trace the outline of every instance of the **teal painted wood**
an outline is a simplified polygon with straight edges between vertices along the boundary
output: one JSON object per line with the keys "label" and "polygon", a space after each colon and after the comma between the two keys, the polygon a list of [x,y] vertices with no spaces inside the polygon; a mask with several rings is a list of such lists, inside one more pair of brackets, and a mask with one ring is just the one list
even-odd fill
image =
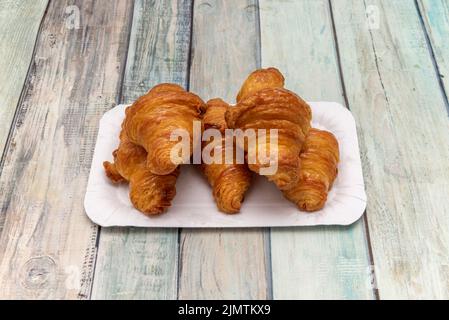
{"label": "teal painted wood", "polygon": [[447,144],[449,125],[445,104],[423,29],[413,0],[381,1],[359,1],[340,0],[332,2],[344,79],[350,108],[359,126],[359,137],[368,197],[367,213],[377,282],[381,299],[402,298],[448,299],[449,231],[449,151]]}
{"label": "teal painted wood", "polygon": [[[275,228],[271,230],[271,246],[273,293],[274,299],[373,299],[373,291],[370,281],[369,257],[363,220],[361,220],[349,227]],[[262,67],[275,66],[283,72],[286,78],[286,87],[293,90],[309,101],[336,101],[344,104],[343,89],[339,74],[337,58],[333,35],[332,24],[328,1],[323,0],[307,1],[284,1],[280,3],[274,1],[260,0],[260,10]]]}
{"label": "teal painted wood", "polygon": [[434,54],[437,67],[437,71],[446,93],[446,99],[449,92],[449,13],[449,2],[446,0],[418,0],[419,7]]}
{"label": "teal painted wood", "polygon": [[19,101],[20,97],[32,56],[34,46],[40,23],[42,19],[48,0],[36,0],[3,0],[0,3],[0,84],[0,150],[3,152],[16,108]]}
{"label": "teal painted wood", "polygon": [[[92,295],[92,299],[176,299],[177,295],[178,247],[178,229],[168,229],[102,228],[98,249],[98,254]],[[170,1],[163,0],[159,1],[137,0],[134,6],[134,13],[128,55],[123,83],[123,103],[129,103],[148,91],[154,85],[164,82],[172,82],[186,86],[188,77],[188,61],[190,38],[191,4],[188,0]]]}
{"label": "teal painted wood", "polygon": [[134,14],[126,68],[122,87],[123,94],[122,103],[131,103],[140,96],[144,94],[153,86],[165,82],[176,83],[185,87],[188,87],[188,71],[191,22],[191,0],[178,0],[174,1],[162,0],[151,1],[147,0],[136,0],[134,7]]}
{"label": "teal painted wood", "polygon": [[[246,230],[237,229],[225,230],[218,229],[208,230],[199,230],[183,229],[181,233],[180,280],[179,299],[262,299],[269,298],[269,254],[267,230],[258,229]],[[209,0],[207,1],[195,1],[192,52],[192,61],[190,77],[190,89],[206,99],[220,96],[232,104],[241,84],[248,74],[259,66],[258,35],[258,19],[257,1],[247,0],[248,1],[235,0],[229,1]]]}
{"label": "teal painted wood", "polygon": [[[83,1],[81,5],[73,7],[73,1],[58,0],[50,3],[36,45],[29,76],[25,84],[23,99],[19,105],[0,180],[0,214],[5,218],[0,241],[0,298],[17,299],[66,299],[87,298],[90,293],[96,250],[97,227],[90,222],[84,212],[83,202],[99,121],[103,113],[116,103],[117,93],[124,64],[128,37],[131,2],[122,0]],[[77,23],[78,12],[81,20]]]}

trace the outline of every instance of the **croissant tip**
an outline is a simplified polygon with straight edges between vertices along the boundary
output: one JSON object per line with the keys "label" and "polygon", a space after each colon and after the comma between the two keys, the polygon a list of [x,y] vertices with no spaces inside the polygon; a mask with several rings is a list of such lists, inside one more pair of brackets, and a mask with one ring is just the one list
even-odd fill
{"label": "croissant tip", "polygon": [[240,213],[240,206],[241,208],[240,204],[238,207],[223,208],[219,208],[219,210],[226,214],[231,215],[237,214]]}

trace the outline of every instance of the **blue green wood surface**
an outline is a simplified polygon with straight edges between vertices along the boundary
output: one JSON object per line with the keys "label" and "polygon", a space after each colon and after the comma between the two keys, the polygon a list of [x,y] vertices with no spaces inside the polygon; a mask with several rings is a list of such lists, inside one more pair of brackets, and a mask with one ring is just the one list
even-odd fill
{"label": "blue green wood surface", "polygon": [[[117,102],[119,84],[124,65],[132,3],[121,0],[82,1],[74,8],[71,0],[50,2],[42,23],[31,65],[30,72],[25,83],[24,92],[14,119],[0,177],[0,214],[4,219],[0,241],[0,298],[31,299],[84,299],[89,298],[96,258],[96,240],[98,227],[92,224],[85,214],[83,202],[99,121],[103,113]],[[67,23],[67,7],[73,15],[73,23]]]}
{"label": "blue green wood surface", "polygon": [[[181,241],[179,299],[265,299],[270,297],[269,287],[270,287],[268,235],[268,229],[217,229],[199,230],[183,229],[181,233]],[[249,73],[259,67],[259,43],[257,2],[253,0],[205,1],[195,1],[193,21],[192,61],[190,73],[190,89],[205,99],[220,97],[233,104],[241,83]]]}

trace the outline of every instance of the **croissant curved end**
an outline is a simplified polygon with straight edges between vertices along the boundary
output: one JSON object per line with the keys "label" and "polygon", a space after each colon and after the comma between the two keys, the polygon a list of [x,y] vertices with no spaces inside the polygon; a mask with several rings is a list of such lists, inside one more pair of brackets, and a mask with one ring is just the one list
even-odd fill
{"label": "croissant curved end", "polygon": [[171,202],[174,198],[176,194],[176,188],[175,186],[177,178],[179,174],[179,168],[171,174],[166,176],[161,176],[152,174],[146,169],[141,169],[134,174],[130,182],[130,194],[129,192],[130,199],[134,207],[146,215],[156,215],[165,212],[167,208],[171,206]]}
{"label": "croissant curved end", "polygon": [[108,161],[104,161],[103,164],[104,169],[107,177],[114,183],[119,183],[125,180],[124,179],[122,176],[121,176],[116,167],[113,163],[111,163]]}
{"label": "croissant curved end", "polygon": [[285,81],[284,77],[280,71],[273,67],[257,70],[251,73],[244,82],[236,98],[236,101],[239,102],[246,97],[255,93],[256,92],[266,88],[283,88]]}

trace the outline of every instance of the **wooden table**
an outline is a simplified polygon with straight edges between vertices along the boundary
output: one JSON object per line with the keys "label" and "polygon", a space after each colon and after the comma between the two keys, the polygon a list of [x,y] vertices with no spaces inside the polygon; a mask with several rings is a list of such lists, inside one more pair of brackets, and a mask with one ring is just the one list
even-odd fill
{"label": "wooden table", "polygon": [[[135,299],[197,299],[206,298],[253,299],[342,298],[346,299],[449,298],[449,0],[299,0],[295,1],[243,0],[173,0],[0,0],[0,150],[4,150],[0,164],[0,298]],[[119,103],[131,102],[159,82],[175,82],[199,94],[205,99],[220,96],[232,102],[240,84],[249,72],[261,66],[276,66],[286,75],[286,86],[311,101],[323,100],[340,102],[351,110],[357,122],[368,204],[365,216],[351,227],[330,227],[235,230],[100,228],[89,221],[83,209],[83,202],[99,121],[104,112]]]}

